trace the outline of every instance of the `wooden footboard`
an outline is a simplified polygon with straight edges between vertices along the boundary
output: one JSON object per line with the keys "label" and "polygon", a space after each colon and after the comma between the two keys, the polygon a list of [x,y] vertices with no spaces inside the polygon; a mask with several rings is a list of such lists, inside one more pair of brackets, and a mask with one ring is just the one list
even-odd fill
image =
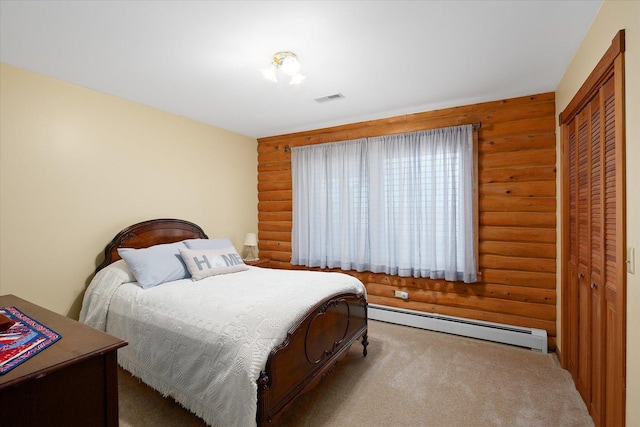
{"label": "wooden footboard", "polygon": [[287,407],[299,396],[317,385],[322,376],[332,371],[337,363],[346,353],[350,347],[358,338],[362,336],[363,356],[367,354],[367,304],[366,297],[348,293],[331,297],[314,307],[298,324],[291,328],[284,342],[271,351],[265,369],[258,380],[258,401],[257,424],[262,426],[275,422]]}

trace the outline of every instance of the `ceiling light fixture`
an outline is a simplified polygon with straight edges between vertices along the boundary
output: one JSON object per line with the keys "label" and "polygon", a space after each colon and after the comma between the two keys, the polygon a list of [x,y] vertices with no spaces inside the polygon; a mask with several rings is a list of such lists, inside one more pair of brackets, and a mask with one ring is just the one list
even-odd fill
{"label": "ceiling light fixture", "polygon": [[295,85],[303,81],[306,77],[300,74],[299,75],[300,65],[297,55],[295,53],[287,51],[283,51],[281,52],[277,52],[273,57],[272,63],[270,67],[261,70],[264,77],[268,80],[273,82],[277,82],[277,70],[280,69],[282,73],[292,78],[291,79],[289,84]]}

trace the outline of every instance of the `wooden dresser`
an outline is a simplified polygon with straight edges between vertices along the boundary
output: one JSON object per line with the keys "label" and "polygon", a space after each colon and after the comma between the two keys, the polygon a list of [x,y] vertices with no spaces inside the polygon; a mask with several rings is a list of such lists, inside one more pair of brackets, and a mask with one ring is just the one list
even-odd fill
{"label": "wooden dresser", "polygon": [[118,426],[117,348],[126,346],[127,342],[50,311],[12,295],[0,296],[0,307],[13,306],[61,335],[60,340],[0,377],[0,424],[4,427],[21,426]]}

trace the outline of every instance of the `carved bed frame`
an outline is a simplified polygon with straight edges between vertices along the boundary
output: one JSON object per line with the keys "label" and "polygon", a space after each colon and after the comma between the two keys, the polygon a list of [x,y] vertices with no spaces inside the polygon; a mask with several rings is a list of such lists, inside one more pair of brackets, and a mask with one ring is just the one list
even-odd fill
{"label": "carved bed frame", "polygon": [[[297,397],[315,387],[323,376],[332,372],[336,364],[346,353],[354,342],[360,337],[363,348],[363,355],[366,356],[368,343],[367,304],[366,298],[352,293],[347,293],[333,296],[322,301],[306,313],[289,331],[285,340],[270,352],[266,365],[257,382],[258,388],[256,421],[258,426],[264,426],[275,422]],[[117,249],[121,247],[140,249],[158,244],[171,243],[187,239],[200,238],[208,238],[202,229],[194,223],[177,219],[155,219],[132,225],[120,231],[106,247],[104,253],[106,259],[97,267],[96,272],[119,259]]]}

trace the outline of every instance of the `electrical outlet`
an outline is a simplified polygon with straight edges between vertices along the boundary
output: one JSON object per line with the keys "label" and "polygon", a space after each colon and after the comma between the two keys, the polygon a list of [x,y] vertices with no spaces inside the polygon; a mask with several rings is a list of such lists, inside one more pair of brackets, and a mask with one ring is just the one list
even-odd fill
{"label": "electrical outlet", "polygon": [[400,291],[396,290],[395,293],[395,297],[401,298],[404,299],[408,299],[409,297],[408,292]]}

